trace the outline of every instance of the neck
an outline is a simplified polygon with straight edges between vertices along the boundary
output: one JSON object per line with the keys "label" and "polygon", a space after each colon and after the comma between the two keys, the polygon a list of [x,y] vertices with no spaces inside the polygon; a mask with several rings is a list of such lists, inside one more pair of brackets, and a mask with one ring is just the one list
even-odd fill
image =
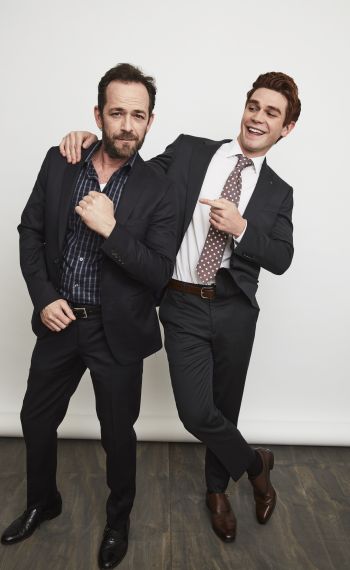
{"label": "neck", "polygon": [[267,155],[266,154],[266,152],[252,152],[247,149],[244,148],[241,143],[241,136],[240,134],[237,138],[237,140],[244,156],[245,156],[248,158],[255,158],[263,156]]}
{"label": "neck", "polygon": [[120,169],[128,160],[128,158],[116,159],[111,158],[104,150],[101,146],[95,153],[92,158],[92,161],[100,183],[107,183],[114,172]]}
{"label": "neck", "polygon": [[105,151],[102,144],[95,154],[94,157],[99,164],[102,171],[119,170],[128,160],[128,158],[111,158]]}

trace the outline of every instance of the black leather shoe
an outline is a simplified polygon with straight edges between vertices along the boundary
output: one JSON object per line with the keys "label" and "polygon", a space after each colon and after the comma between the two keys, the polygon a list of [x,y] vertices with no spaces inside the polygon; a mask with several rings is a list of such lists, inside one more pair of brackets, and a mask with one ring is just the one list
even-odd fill
{"label": "black leather shoe", "polygon": [[27,509],[22,515],[12,522],[2,535],[1,539],[1,543],[5,545],[10,545],[26,539],[32,535],[41,522],[52,519],[60,515],[62,510],[62,500],[60,494],[58,494],[56,503],[47,508],[41,507],[40,506]]}
{"label": "black leather shoe", "polygon": [[105,528],[104,533],[99,552],[98,559],[99,568],[108,569],[116,567],[120,563],[127,553],[128,545],[129,521],[128,522],[121,528],[117,530],[111,528],[107,526]]}

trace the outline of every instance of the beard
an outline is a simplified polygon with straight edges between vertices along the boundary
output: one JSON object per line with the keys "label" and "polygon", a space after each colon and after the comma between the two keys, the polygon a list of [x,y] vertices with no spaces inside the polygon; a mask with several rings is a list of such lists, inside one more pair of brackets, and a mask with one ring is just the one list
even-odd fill
{"label": "beard", "polygon": [[[110,137],[102,127],[102,141],[103,147],[108,156],[113,159],[125,159],[129,158],[134,155],[137,151],[141,149],[145,139],[146,132],[141,139],[137,135],[133,135],[127,132]],[[120,140],[122,144],[117,147],[115,143]]]}

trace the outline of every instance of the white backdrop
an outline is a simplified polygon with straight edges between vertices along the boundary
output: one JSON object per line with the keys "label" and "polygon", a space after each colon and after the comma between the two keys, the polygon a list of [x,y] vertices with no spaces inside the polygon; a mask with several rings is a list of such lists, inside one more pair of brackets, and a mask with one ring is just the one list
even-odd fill
{"label": "white backdrop", "polygon": [[[157,78],[158,91],[155,122],[142,152],[144,159],[158,153],[181,132],[219,139],[237,135],[246,93],[255,77],[264,71],[284,71],[294,77],[299,86],[302,103],[302,116],[293,133],[269,153],[269,164],[295,188],[295,258],[291,269],[281,278],[262,272],[258,297],[261,311],[240,419],[240,428],[250,442],[283,443],[350,444],[349,402],[350,390],[348,325],[349,321],[349,219],[348,156],[349,36],[347,26],[350,14],[348,0],[274,0],[242,2],[231,0],[172,1],[62,0],[55,2],[18,0],[1,4],[0,23],[2,159],[1,224],[1,285],[0,435],[20,435],[19,415],[34,338],[30,329],[31,304],[19,270],[17,225],[47,148],[58,143],[63,134],[72,129],[86,128],[96,131],[92,112],[100,77],[117,62],[132,62]],[[146,361],[141,415],[136,428],[140,439],[191,440],[178,421],[171,390],[164,350]],[[59,433],[67,437],[99,437],[99,431],[89,375],[84,376]]]}

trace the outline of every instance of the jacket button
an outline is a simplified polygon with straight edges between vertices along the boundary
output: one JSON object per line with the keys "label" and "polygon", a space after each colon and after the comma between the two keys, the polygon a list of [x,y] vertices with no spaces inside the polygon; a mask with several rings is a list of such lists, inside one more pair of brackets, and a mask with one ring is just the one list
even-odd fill
{"label": "jacket button", "polygon": [[55,258],[54,260],[54,264],[58,264],[60,260],[59,258]]}

